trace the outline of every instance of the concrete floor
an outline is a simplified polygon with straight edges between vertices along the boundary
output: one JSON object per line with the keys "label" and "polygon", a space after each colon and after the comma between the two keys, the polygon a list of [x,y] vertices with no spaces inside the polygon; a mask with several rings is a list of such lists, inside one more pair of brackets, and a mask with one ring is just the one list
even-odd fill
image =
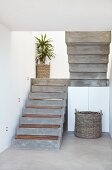
{"label": "concrete floor", "polygon": [[112,170],[112,141],[109,136],[109,135],[105,134],[102,138],[96,139],[89,139],[89,140],[77,138],[72,134],[67,134],[64,136],[64,140],[61,149],[58,151],[46,151],[26,150],[17,150],[9,148],[1,154],[0,155],[0,170]]}

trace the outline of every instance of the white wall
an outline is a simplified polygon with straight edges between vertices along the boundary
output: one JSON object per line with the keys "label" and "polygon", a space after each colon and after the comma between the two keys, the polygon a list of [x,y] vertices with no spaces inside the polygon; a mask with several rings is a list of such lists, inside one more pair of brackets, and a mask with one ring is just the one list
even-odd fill
{"label": "white wall", "polygon": [[18,90],[18,97],[21,98],[22,103],[24,102],[25,94],[23,93],[27,93],[27,92],[29,88],[30,82],[30,78],[36,77],[35,76],[35,48],[32,33],[30,32],[12,32],[11,35],[11,44],[12,58],[13,70],[16,70],[13,74],[15,81],[16,85],[15,83],[14,86],[17,86]]}
{"label": "white wall", "polygon": [[[110,134],[112,138],[112,44],[111,42],[110,49],[110,116],[109,120],[110,124]],[[111,40],[112,38],[112,31],[111,33]]]}
{"label": "white wall", "polygon": [[47,37],[53,40],[52,44],[54,45],[54,49],[55,51],[56,57],[51,60],[48,60],[48,64],[50,61],[51,65],[50,78],[69,78],[69,69],[68,60],[67,51],[67,47],[65,43],[65,31],[41,31],[37,32],[32,32],[33,36],[39,37],[42,35],[40,34],[45,34],[46,32]]}
{"label": "white wall", "polygon": [[[10,135],[10,130],[9,128],[9,132],[6,132],[6,127],[10,124],[10,120],[9,118],[12,113],[11,112],[9,101],[11,101],[12,100],[10,92],[10,87],[11,83],[10,78],[11,80],[10,69],[10,60],[11,56],[10,47],[11,39],[11,35],[8,29],[7,29],[1,25],[0,26],[0,83],[1,81],[0,86],[0,151],[2,151],[8,144],[11,136]],[[11,128],[13,127],[9,127]]]}
{"label": "white wall", "polygon": [[[11,138],[12,140],[13,135],[15,135],[15,129],[18,123],[19,117],[22,111],[27,94],[29,90],[30,84],[30,80],[26,80],[35,77],[35,69],[34,54],[35,52],[34,47],[34,43],[32,40],[32,36],[31,32],[11,32],[7,29],[4,26],[0,25],[0,82],[1,80],[0,87],[0,152],[7,148],[11,143]],[[22,101],[18,102],[18,98],[22,99],[20,100]],[[6,127],[8,127],[8,131],[6,131]]]}

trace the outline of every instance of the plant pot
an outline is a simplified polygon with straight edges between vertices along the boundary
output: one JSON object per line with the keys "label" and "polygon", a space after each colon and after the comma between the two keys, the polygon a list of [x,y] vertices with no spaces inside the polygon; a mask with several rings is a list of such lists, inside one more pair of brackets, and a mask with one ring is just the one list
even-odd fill
{"label": "plant pot", "polygon": [[36,67],[36,78],[50,78],[50,64],[37,64]]}

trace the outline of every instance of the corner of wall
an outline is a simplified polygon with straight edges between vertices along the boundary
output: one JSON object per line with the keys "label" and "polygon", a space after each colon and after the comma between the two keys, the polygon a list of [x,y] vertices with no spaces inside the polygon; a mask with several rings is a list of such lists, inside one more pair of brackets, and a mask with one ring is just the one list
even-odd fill
{"label": "corner of wall", "polygon": [[[110,47],[110,54],[109,58],[110,62],[109,61],[110,65],[109,67],[110,71],[110,73],[109,80],[110,78],[109,83],[110,81],[109,86],[109,107],[110,111],[109,120],[110,124],[109,122],[109,130],[111,138],[112,136],[112,122],[111,124],[112,120],[112,42],[111,42]],[[111,32],[111,41],[112,41],[112,30]]]}

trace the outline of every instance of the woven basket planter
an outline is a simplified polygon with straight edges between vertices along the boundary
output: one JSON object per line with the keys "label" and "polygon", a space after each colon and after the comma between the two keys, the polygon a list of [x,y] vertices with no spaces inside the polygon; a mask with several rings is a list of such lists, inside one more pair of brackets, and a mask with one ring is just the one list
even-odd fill
{"label": "woven basket planter", "polygon": [[50,78],[50,63],[49,65],[47,64],[37,64],[36,67],[36,78]]}
{"label": "woven basket planter", "polygon": [[76,111],[75,114],[75,136],[82,138],[94,139],[97,138],[101,137],[102,133],[102,112],[91,112],[87,111],[83,112]]}

